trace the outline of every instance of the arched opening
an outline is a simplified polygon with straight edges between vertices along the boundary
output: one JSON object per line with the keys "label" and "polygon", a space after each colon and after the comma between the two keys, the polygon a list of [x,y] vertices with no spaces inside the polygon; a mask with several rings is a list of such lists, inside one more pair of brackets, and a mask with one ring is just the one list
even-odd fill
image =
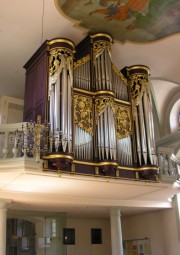
{"label": "arched opening", "polygon": [[176,101],[173,106],[171,110],[169,118],[171,133],[173,133],[177,131],[179,128],[180,130],[180,99]]}

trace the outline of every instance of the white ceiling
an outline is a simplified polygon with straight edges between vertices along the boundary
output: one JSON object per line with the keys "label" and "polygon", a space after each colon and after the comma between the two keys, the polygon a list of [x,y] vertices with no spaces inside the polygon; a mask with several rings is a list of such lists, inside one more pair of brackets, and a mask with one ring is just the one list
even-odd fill
{"label": "white ceiling", "polygon": [[[81,212],[103,214],[107,213],[107,206],[121,206],[126,213],[130,205],[132,205],[131,212],[136,212],[138,205],[140,210],[159,209],[158,203],[163,201],[165,207],[169,207],[167,198],[172,195],[174,191],[166,186],[157,184],[147,185],[141,182],[137,187],[134,182],[120,181],[120,184],[102,181],[92,182],[88,180],[82,185],[81,180],[77,178],[75,182],[69,179],[68,183],[66,178],[52,178],[52,183],[46,183],[47,177],[37,176],[33,180],[31,175],[12,173],[5,174],[0,180],[0,198],[12,199],[14,201],[9,207],[13,209],[56,211],[61,210],[65,210],[71,212]],[[71,39],[76,44],[80,42],[85,36],[85,32],[79,28],[75,27],[74,21],[69,20],[58,12],[53,0],[44,0],[44,16],[43,13],[43,0],[1,0],[0,17],[0,58],[1,62],[0,71],[0,96],[11,96],[20,98],[24,98],[25,74],[24,65],[41,44],[45,40],[59,37]],[[160,92],[164,90],[166,99],[168,94],[167,85],[163,80],[170,81],[173,87],[180,84],[180,33],[159,41],[145,44],[138,44],[127,42],[123,44],[115,42],[112,47],[112,57],[113,61],[120,69],[126,66],[130,66],[136,64],[143,64],[149,67],[151,71],[151,77],[160,81],[153,85],[154,92],[158,95],[157,99],[160,111],[163,111],[163,98]],[[79,199],[77,191],[83,194]],[[34,190],[21,190],[32,188],[32,182]],[[149,206],[146,206],[145,200],[149,201]],[[150,205],[153,200],[155,201],[152,207]],[[68,201],[67,204],[61,201]],[[106,196],[107,200],[103,200]],[[61,198],[58,194],[61,193]]]}

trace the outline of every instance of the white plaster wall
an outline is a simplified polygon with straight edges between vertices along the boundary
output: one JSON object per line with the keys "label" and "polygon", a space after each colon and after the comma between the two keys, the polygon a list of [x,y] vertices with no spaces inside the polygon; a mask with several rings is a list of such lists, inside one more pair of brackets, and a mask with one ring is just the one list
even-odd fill
{"label": "white plaster wall", "polygon": [[161,210],[150,213],[138,214],[140,215],[122,217],[122,225],[123,239],[125,240],[138,239],[142,239],[146,237],[150,238],[152,255],[180,255],[180,244],[178,240],[178,235],[176,218],[175,209],[173,208],[171,209]]}
{"label": "white plaster wall", "polygon": [[[110,255],[111,253],[111,249],[110,228],[110,220],[108,219],[92,219],[86,218],[88,219],[80,218],[67,218],[67,228],[75,228],[75,245],[68,245],[67,248],[67,255]],[[91,228],[101,228],[102,230],[102,244],[91,244]]]}
{"label": "white plaster wall", "polygon": [[[150,238],[152,255],[180,255],[180,243],[178,237],[177,221],[176,212],[174,208],[169,209],[161,210],[157,211],[130,216],[121,216],[122,230],[122,234],[123,240],[142,239],[146,237]],[[111,255],[111,245],[110,226],[110,222],[109,218],[79,218],[75,217],[68,218],[67,216],[66,223],[66,228],[75,228],[75,245],[67,245],[67,255]],[[41,255],[48,254],[48,248],[45,252],[44,241],[44,222],[42,218],[28,218],[30,221],[35,223],[36,227],[37,239],[37,255]],[[102,228],[102,244],[91,244],[91,228]]]}

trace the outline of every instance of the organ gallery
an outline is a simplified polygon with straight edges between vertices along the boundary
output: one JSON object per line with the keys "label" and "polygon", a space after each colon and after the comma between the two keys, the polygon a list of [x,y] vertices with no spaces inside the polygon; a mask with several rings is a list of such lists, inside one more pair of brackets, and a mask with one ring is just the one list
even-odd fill
{"label": "organ gallery", "polygon": [[70,40],[60,38],[45,42],[30,59],[25,65],[26,75],[24,121],[36,121],[38,117],[41,120],[42,130],[40,134],[40,155],[44,162],[43,167],[45,171],[61,171],[76,174],[94,175],[102,177],[118,178],[157,181],[158,172],[154,136],[154,129],[152,111],[152,106],[149,77],[150,73],[149,68],[143,65],[138,65],[125,67],[120,71],[113,63],[111,55],[112,38],[109,34],[99,33],[88,36],[76,46]]}

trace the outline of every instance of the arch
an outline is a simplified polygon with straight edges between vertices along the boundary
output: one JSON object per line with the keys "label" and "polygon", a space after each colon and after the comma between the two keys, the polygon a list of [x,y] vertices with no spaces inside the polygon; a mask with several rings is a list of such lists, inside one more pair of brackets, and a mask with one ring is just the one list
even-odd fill
{"label": "arch", "polygon": [[180,96],[180,84],[175,82],[164,79],[151,77],[151,89],[153,96],[155,115],[154,114],[155,119],[156,133],[158,129],[159,131],[159,135],[162,139],[163,136],[168,136],[166,135],[171,134],[170,119],[170,115],[173,107],[175,103],[179,100]]}
{"label": "arch", "polygon": [[173,124],[169,122],[172,120],[174,116],[173,115],[177,113],[177,112],[176,108],[174,112],[173,111],[174,106],[175,108],[179,107],[179,112],[180,110],[180,89],[179,87],[174,91],[173,95],[167,105],[166,110],[165,108],[164,123],[164,133],[165,133],[169,134],[178,130],[178,113],[177,116],[177,122],[175,127],[172,127]]}

